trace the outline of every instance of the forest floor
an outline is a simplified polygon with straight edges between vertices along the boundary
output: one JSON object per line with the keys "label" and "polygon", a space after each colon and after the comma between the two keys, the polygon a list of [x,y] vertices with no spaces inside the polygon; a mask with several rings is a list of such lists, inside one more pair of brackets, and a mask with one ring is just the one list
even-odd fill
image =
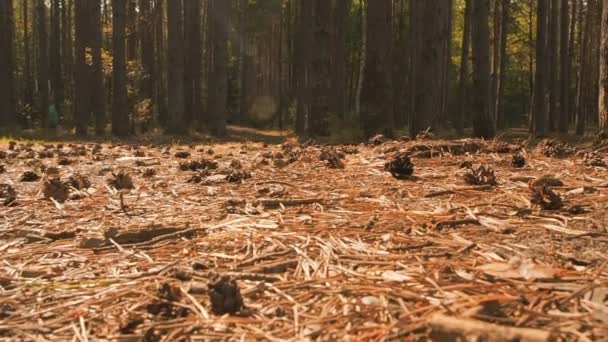
{"label": "forest floor", "polygon": [[601,340],[608,337],[608,194],[607,141],[577,147],[548,141],[538,146],[478,140],[445,140],[385,141],[377,139],[366,145],[325,147],[287,141],[277,145],[255,142],[172,144],[98,143],[0,144],[0,198],[8,205],[0,208],[0,339],[59,340],[175,341],[185,337],[204,340],[453,340],[474,336],[493,341]]}

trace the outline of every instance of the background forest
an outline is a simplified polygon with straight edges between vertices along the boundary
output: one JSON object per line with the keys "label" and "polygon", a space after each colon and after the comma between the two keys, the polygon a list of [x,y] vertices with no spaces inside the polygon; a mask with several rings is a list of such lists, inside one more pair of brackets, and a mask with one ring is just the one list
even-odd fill
{"label": "background forest", "polygon": [[556,131],[583,134],[588,127],[606,126],[599,107],[602,16],[602,0],[452,0],[430,1],[400,0],[175,0],[0,0],[0,125],[8,128],[73,127],[78,135],[109,133],[123,137],[160,128],[168,133],[183,134],[194,129],[225,136],[227,124],[267,128],[292,129],[300,135],[341,137],[354,140],[380,133],[394,135],[402,130],[414,135],[429,128],[490,137],[507,127],[526,127],[537,136]]}

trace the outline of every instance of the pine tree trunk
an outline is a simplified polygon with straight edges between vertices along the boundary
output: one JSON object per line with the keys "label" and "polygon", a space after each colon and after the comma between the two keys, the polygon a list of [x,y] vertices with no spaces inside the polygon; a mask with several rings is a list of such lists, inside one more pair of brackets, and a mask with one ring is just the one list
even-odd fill
{"label": "pine tree trunk", "polygon": [[180,134],[185,133],[186,129],[184,121],[185,114],[184,113],[185,108],[184,95],[184,35],[183,0],[168,0],[167,5],[168,29],[168,101],[169,115],[167,128],[167,132],[171,134]]}
{"label": "pine tree trunk", "polygon": [[156,83],[154,59],[155,54],[154,43],[154,36],[149,32],[153,32],[154,26],[152,19],[153,14],[152,9],[152,0],[140,0],[139,30],[140,34],[141,60],[145,75],[144,76],[141,83],[141,92],[143,97],[151,100],[154,104],[154,91]]}
{"label": "pine tree trunk", "polygon": [[202,109],[199,106],[201,102],[200,97],[201,60],[202,56],[201,35],[201,29],[200,25],[201,21],[201,15],[200,0],[185,0],[184,7],[185,20],[184,24],[185,30],[185,70],[188,71],[184,73],[185,93],[185,122],[189,123],[193,120],[198,117],[197,113]]}
{"label": "pine tree trunk", "polygon": [[33,96],[34,92],[33,80],[31,63],[30,26],[31,25],[29,17],[30,17],[30,13],[29,0],[23,0],[23,23],[24,55],[24,76],[25,80],[24,93],[24,102],[30,104],[34,102]]}
{"label": "pine tree trunk", "polygon": [[[132,61],[137,59],[137,5],[136,0],[122,0],[127,2],[127,29],[126,33],[127,45],[127,60]],[[190,1],[192,0],[185,0]]]}
{"label": "pine tree trunk", "polygon": [[549,57],[549,109],[549,116],[548,129],[551,131],[555,131],[559,118],[559,99],[560,95],[559,88],[559,58],[558,60],[559,52],[559,1],[550,1],[548,49]]}
{"label": "pine tree trunk", "polygon": [[309,125],[308,132],[311,136],[325,136],[330,134],[328,127],[329,114],[331,109],[331,103],[330,96],[332,88],[331,79],[331,3],[324,0],[314,0],[314,16],[313,35],[315,50],[312,57],[310,74],[311,90],[312,97],[308,120]]}
{"label": "pine tree trunk", "polygon": [[510,14],[511,0],[502,0],[501,7],[502,13],[500,35],[500,59],[497,91],[496,104],[496,125],[499,129],[505,127],[504,106],[503,104],[504,98],[506,75],[508,61],[507,48],[508,38],[510,27],[510,21],[511,19]]}
{"label": "pine tree trunk", "polygon": [[0,1],[0,60],[4,61],[0,63],[0,128],[9,127],[16,125],[14,79],[13,73],[15,64],[14,57],[14,23],[13,4],[12,0]]}
{"label": "pine tree trunk", "polygon": [[47,23],[46,16],[46,7],[45,0],[38,0],[37,3],[38,38],[38,48],[39,52],[38,67],[39,100],[42,125],[45,129],[49,127],[49,119],[48,115],[49,101],[49,72],[48,49]]}
{"label": "pine tree trunk", "polygon": [[87,29],[90,22],[89,13],[89,0],[75,1],[75,114],[74,112],[75,120],[76,133],[81,136],[87,135],[89,119],[90,119],[90,91],[89,68],[87,64],[85,53],[88,40],[88,33]]}
{"label": "pine tree trunk", "polygon": [[568,132],[568,125],[570,106],[570,67],[571,63],[570,58],[570,43],[568,29],[570,25],[569,4],[569,0],[562,0],[561,4],[560,43],[560,108],[558,124],[558,128],[559,132],[566,133]]}
{"label": "pine tree trunk", "polygon": [[475,91],[474,101],[473,134],[478,137],[491,138],[495,136],[495,126],[490,103],[491,97],[491,90],[489,46],[489,41],[490,37],[488,24],[489,8],[489,0],[473,0],[472,23],[472,42],[473,70],[473,84]]}
{"label": "pine tree trunk", "polygon": [[[591,2],[589,2],[587,6],[586,16],[581,14],[581,19],[582,29],[579,48],[578,78],[576,99],[575,128],[575,133],[578,135],[584,135],[588,113],[587,102],[589,88],[588,84],[590,83],[589,79],[590,75],[588,75],[590,58],[590,36],[592,20]],[[581,5],[581,13],[583,13],[583,9]]]}
{"label": "pine tree trunk", "polygon": [[363,86],[361,97],[361,121],[366,137],[379,133],[391,136],[394,128],[392,93],[392,17],[392,0],[373,0],[368,3],[367,10],[366,26],[368,43],[366,53],[365,68]]}
{"label": "pine tree trunk", "polygon": [[545,65],[547,58],[547,42],[548,20],[548,0],[539,0],[537,10],[537,31],[536,54],[536,65],[533,101],[531,114],[533,126],[532,132],[538,136],[544,136],[547,132],[548,111],[547,104],[547,88],[546,69]]}
{"label": "pine tree trunk", "polygon": [[113,68],[112,72],[113,78],[113,84],[112,88],[113,92],[112,101],[112,134],[118,136],[127,136],[130,131],[128,116],[128,105],[127,82],[126,37],[127,5],[124,0],[112,0],[112,33],[113,55]]}
{"label": "pine tree trunk", "polygon": [[226,106],[228,89],[227,78],[227,58],[228,28],[230,27],[229,2],[222,0],[210,0],[210,18],[212,26],[212,34],[211,38],[212,48],[212,74],[209,80],[209,119],[209,126],[211,133],[217,136],[225,136],[227,132],[226,129]]}
{"label": "pine tree trunk", "polygon": [[59,113],[62,113],[64,96],[64,87],[62,75],[61,54],[61,36],[60,23],[61,19],[60,10],[60,4],[59,0],[51,0],[51,24],[50,47],[50,66],[51,88],[51,93],[54,95],[53,100],[56,107]]}
{"label": "pine tree trunk", "polygon": [[155,69],[156,82],[155,97],[156,106],[158,113],[158,122],[165,127],[169,123],[169,118],[167,100],[167,90],[165,74],[167,69],[164,51],[166,51],[164,23],[164,11],[163,6],[167,6],[163,0],[156,0],[154,3],[154,26],[155,46],[156,50]]}
{"label": "pine tree trunk", "polygon": [[608,132],[608,0],[603,0],[603,5],[601,25],[601,39],[600,58],[599,103],[599,127],[603,132]]}
{"label": "pine tree trunk", "polygon": [[[442,21],[447,19],[445,2],[441,1],[423,1],[411,0],[412,9],[412,28],[413,58],[411,70],[412,76],[412,114],[410,118],[409,130],[412,137],[423,131],[436,125],[442,109],[443,79],[442,71],[445,64],[444,49],[448,35],[444,29],[447,25],[437,21]],[[437,20],[428,20],[428,18],[437,18]]]}
{"label": "pine tree trunk", "polygon": [[334,95],[332,108],[332,112],[337,115],[344,117],[346,110],[346,50],[347,28],[348,30],[347,22],[351,6],[351,0],[337,0],[334,15],[335,28],[336,32],[334,42],[335,40],[335,49],[333,73],[333,83]]}
{"label": "pine tree trunk", "polygon": [[297,102],[295,128],[296,133],[300,135],[305,133],[306,125],[306,119],[310,105],[310,86],[309,77],[312,42],[313,0],[299,0],[298,30],[296,44],[296,71],[295,69],[297,88],[296,92]]}
{"label": "pine tree trunk", "polygon": [[464,122],[465,118],[467,93],[469,74],[469,58],[470,44],[471,28],[472,0],[465,0],[465,8],[463,33],[462,42],[461,59],[459,79],[458,105],[456,108],[454,122],[454,128],[458,134],[464,134]]}
{"label": "pine tree trunk", "polygon": [[[95,119],[95,133],[98,135],[104,135],[106,126],[105,107],[105,93],[103,69],[102,52],[103,37],[101,15],[101,4],[100,0],[89,0],[91,4],[90,11],[90,34],[89,43],[91,47],[92,58],[91,81],[91,110]],[[126,122],[122,124],[127,125]]]}

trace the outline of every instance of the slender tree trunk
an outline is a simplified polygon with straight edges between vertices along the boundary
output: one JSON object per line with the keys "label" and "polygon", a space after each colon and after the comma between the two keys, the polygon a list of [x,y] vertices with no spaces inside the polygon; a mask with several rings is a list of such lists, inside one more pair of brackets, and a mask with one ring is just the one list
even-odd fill
{"label": "slender tree trunk", "polygon": [[392,93],[392,38],[392,0],[373,0],[368,3],[367,10],[366,26],[368,42],[366,53],[364,79],[361,97],[361,122],[366,136],[381,133],[391,136],[394,128],[394,123]]}
{"label": "slender tree trunk", "polygon": [[351,0],[337,0],[334,15],[334,19],[336,32],[335,37],[335,53],[334,58],[335,62],[333,68],[333,83],[334,95],[332,109],[333,113],[343,117],[346,111],[346,41],[348,32],[347,31],[348,28],[347,23],[351,6]]}
{"label": "slender tree trunk", "polygon": [[572,4],[569,42],[570,40],[569,49],[569,72],[571,80],[569,83],[568,101],[569,105],[568,112],[568,126],[575,120],[575,112],[576,100],[571,100],[573,93],[576,98],[576,89],[578,82],[578,77],[577,72],[578,68],[577,59],[577,42],[580,42],[579,32],[578,34],[576,29],[580,27],[580,9],[579,2],[583,0],[572,0]]}
{"label": "slender tree trunk", "polygon": [[502,15],[501,0],[490,0],[493,4],[492,23],[492,50],[491,83],[491,112],[496,124],[497,124],[498,120],[497,106],[500,68],[500,61],[502,56],[500,54],[501,25]]}
{"label": "slender tree trunk", "polygon": [[603,0],[603,5],[601,27],[601,38],[600,61],[600,73],[599,102],[599,127],[603,132],[608,132],[608,0]]}
{"label": "slender tree trunk", "polygon": [[152,9],[152,0],[140,0],[140,4],[139,27],[141,43],[140,42],[142,64],[145,75],[142,80],[141,89],[142,96],[147,99],[154,100],[154,91],[156,84],[156,77],[154,61],[155,52],[154,45],[154,36],[149,32],[153,32],[154,27],[152,19],[153,14]]}
{"label": "slender tree trunk", "polygon": [[[588,88],[590,74],[588,76],[590,57],[590,35],[592,20],[592,13],[590,3],[588,3],[587,8],[586,15],[580,19],[583,26],[579,49],[578,81],[576,99],[576,108],[575,133],[578,135],[583,135],[585,131],[588,112],[587,104],[586,100],[588,96]],[[583,9],[581,5],[581,12]]]}
{"label": "slender tree trunk", "polygon": [[228,28],[230,27],[229,2],[222,0],[210,0],[212,4],[210,12],[210,19],[213,27],[211,41],[213,46],[212,59],[212,75],[209,86],[210,91],[209,106],[210,128],[213,135],[220,136],[224,136],[227,134],[226,127],[226,109],[228,88],[227,79],[227,56]]}
{"label": "slender tree trunk", "polygon": [[46,7],[45,0],[38,0],[37,5],[38,35],[38,46],[39,50],[38,71],[39,99],[42,124],[43,128],[49,128],[49,123],[48,111],[49,105],[49,71],[48,48],[47,23],[46,16]]}
{"label": "slender tree trunk", "polygon": [[542,136],[547,133],[548,110],[547,105],[547,93],[546,66],[545,68],[547,50],[548,12],[548,0],[539,0],[537,11],[537,31],[536,54],[536,68],[534,86],[533,102],[531,115],[533,124],[533,131],[535,135]]}
{"label": "slender tree trunk", "polygon": [[311,69],[311,83],[312,97],[309,115],[309,134],[313,136],[325,136],[330,134],[328,127],[329,114],[331,109],[331,102],[330,97],[332,87],[331,80],[331,2],[324,0],[313,0],[314,6],[314,23],[313,27],[314,31],[313,35],[315,50],[312,58]]}
{"label": "slender tree trunk", "polygon": [[89,119],[90,119],[90,100],[89,102],[90,92],[89,69],[86,60],[85,51],[88,39],[87,29],[89,24],[88,8],[89,10],[89,0],[81,0],[75,2],[75,114],[74,112],[75,120],[76,133],[81,136],[87,135]]}
{"label": "slender tree trunk", "polygon": [[297,96],[297,102],[295,126],[296,133],[300,135],[305,133],[306,127],[306,120],[310,103],[310,86],[309,77],[312,42],[312,30],[313,10],[314,8],[312,0],[300,0],[298,20],[298,38],[296,44],[296,60]]}
{"label": "slender tree trunk", "polygon": [[51,0],[51,24],[50,47],[50,73],[53,98],[54,103],[59,113],[62,113],[64,96],[64,87],[62,75],[61,60],[61,42],[60,38],[61,34],[60,25],[61,18],[60,13],[60,4],[59,0]]}
{"label": "slender tree trunk", "polygon": [[168,29],[168,88],[169,118],[167,129],[168,133],[175,134],[181,134],[186,132],[184,109],[185,111],[184,94],[184,33],[183,4],[182,0],[168,0],[167,5]]}
{"label": "slender tree trunk", "polygon": [[470,46],[471,26],[472,0],[465,0],[465,8],[463,34],[462,41],[461,60],[459,80],[459,88],[458,105],[455,112],[456,114],[454,121],[454,126],[457,133],[462,135],[464,132],[464,122],[465,118],[467,93],[469,74],[469,56]]}
{"label": "slender tree trunk", "polygon": [[88,0],[90,3],[90,31],[89,43],[91,47],[92,58],[91,79],[91,110],[95,119],[95,133],[98,135],[104,135],[106,126],[105,107],[105,94],[103,68],[102,53],[103,37],[101,15],[101,4],[100,0]]}
{"label": "slender tree trunk", "polygon": [[13,4],[12,0],[0,1],[0,60],[3,62],[0,62],[0,128],[16,126],[15,101],[15,86],[13,73],[15,64],[14,55],[14,23]]}
{"label": "slender tree trunk", "polygon": [[554,132],[559,119],[559,99],[560,95],[559,90],[559,62],[558,58],[559,54],[559,1],[550,1],[549,22],[548,42],[549,66],[549,116],[548,129]]}
{"label": "slender tree trunk", "polygon": [[508,54],[507,45],[510,27],[510,14],[511,0],[502,0],[501,7],[502,13],[500,35],[500,60],[498,80],[496,103],[496,124],[499,129],[505,127],[504,106],[503,104],[504,100],[505,85],[507,70],[507,66],[509,58]]}
{"label": "slender tree trunk", "polygon": [[155,0],[154,7],[154,15],[155,21],[154,26],[154,30],[156,49],[155,69],[156,81],[155,99],[158,115],[158,120],[161,125],[165,126],[169,123],[169,118],[167,100],[167,88],[165,75],[167,69],[164,51],[166,51],[165,46],[164,13],[163,6],[166,6],[165,1],[161,0]]}
{"label": "slender tree trunk", "polygon": [[185,20],[184,24],[185,32],[185,70],[188,71],[184,73],[185,93],[185,122],[190,123],[193,119],[198,117],[197,112],[201,109],[195,105],[200,102],[200,98],[196,99],[197,94],[196,89],[196,82],[200,80],[201,60],[201,52],[202,50],[200,34],[201,30],[200,24],[201,20],[200,13],[200,0],[185,0],[184,7]]}
{"label": "slender tree trunk", "polygon": [[[422,131],[435,126],[442,111],[443,81],[443,69],[445,65],[444,48],[450,33],[444,29],[447,25],[442,21],[447,20],[445,1],[421,1],[411,0],[412,9],[412,35],[414,56],[412,66],[412,97],[412,114],[410,118],[410,134],[413,138]],[[437,20],[426,20],[429,18],[437,18]]]}
{"label": "slender tree trunk", "polygon": [[30,104],[34,102],[33,95],[34,91],[31,62],[30,28],[31,23],[29,19],[30,13],[29,0],[23,0],[23,23],[24,55],[24,76],[25,80],[24,95],[24,102]]}
{"label": "slender tree trunk", "polygon": [[473,83],[475,91],[474,103],[473,134],[478,137],[491,138],[495,136],[495,126],[492,114],[490,101],[491,97],[491,89],[489,47],[489,29],[488,25],[489,7],[489,0],[473,0],[472,23],[472,48],[473,62]]}
{"label": "slender tree trunk", "polygon": [[[127,29],[126,33],[127,41],[127,60],[132,61],[137,59],[137,5],[136,0],[122,0],[127,2]],[[188,0],[186,1],[192,1]]]}
{"label": "slender tree trunk", "polygon": [[112,0],[112,31],[113,53],[113,76],[112,117],[112,134],[118,136],[127,136],[130,132],[128,111],[127,76],[126,78],[127,68],[126,45],[127,3],[123,0]]}
{"label": "slender tree trunk", "polygon": [[570,58],[570,43],[568,29],[570,25],[569,4],[569,0],[562,0],[561,5],[560,42],[560,73],[561,77],[560,82],[560,108],[558,124],[558,131],[564,133],[568,132],[568,125],[570,106],[570,67],[571,63]]}

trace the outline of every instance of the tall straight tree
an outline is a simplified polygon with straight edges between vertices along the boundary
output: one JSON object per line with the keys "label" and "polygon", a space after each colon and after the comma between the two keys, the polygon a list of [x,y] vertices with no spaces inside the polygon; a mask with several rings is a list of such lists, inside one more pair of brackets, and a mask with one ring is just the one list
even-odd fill
{"label": "tall straight tree", "polygon": [[155,57],[154,35],[149,33],[153,32],[154,25],[153,24],[152,0],[140,0],[139,9],[140,7],[139,23],[138,27],[140,32],[139,36],[141,40],[140,44],[141,50],[141,60],[145,75],[142,81],[141,90],[143,97],[148,99],[153,100],[156,79],[155,74]]}
{"label": "tall straight tree", "polygon": [[313,37],[315,49],[311,63],[311,103],[308,120],[309,126],[309,134],[313,136],[324,136],[329,135],[328,124],[328,118],[331,108],[331,103],[330,96],[332,87],[331,76],[331,2],[324,0],[313,0],[314,6],[314,14]]}
{"label": "tall straight tree", "polygon": [[335,62],[333,68],[333,79],[332,84],[334,92],[334,96],[332,108],[332,112],[342,116],[346,110],[346,65],[345,61],[346,57],[347,38],[348,30],[348,21],[352,0],[336,0],[334,13],[335,33],[334,46],[335,50],[334,57]]}
{"label": "tall straight tree", "polygon": [[462,44],[459,80],[459,88],[457,101],[458,105],[455,110],[454,127],[457,133],[462,134],[464,133],[464,124],[467,100],[467,93],[469,74],[469,60],[470,44],[471,28],[472,0],[465,0],[465,6],[464,21],[462,33]]}
{"label": "tall straight tree", "polygon": [[0,90],[0,127],[12,126],[16,124],[14,83],[14,52],[13,48],[14,40],[14,23],[13,4],[12,0],[2,0],[0,3]]}
{"label": "tall straight tree", "polygon": [[559,100],[560,96],[559,89],[560,68],[559,63],[559,1],[550,1],[549,21],[548,22],[549,27],[548,36],[549,72],[549,117],[548,126],[549,130],[554,131],[559,119]]}
{"label": "tall straight tree", "polygon": [[600,69],[599,92],[599,126],[602,131],[608,132],[608,0],[603,0],[603,5],[601,25],[601,37],[600,60]]}
{"label": "tall straight tree", "polygon": [[38,75],[39,97],[39,101],[42,124],[45,128],[49,126],[48,107],[49,109],[49,71],[48,48],[48,42],[46,12],[46,5],[45,0],[37,0],[37,18],[38,40]]}
{"label": "tall straight tree", "polygon": [[488,23],[489,9],[490,5],[488,0],[472,0],[473,7],[472,14],[472,44],[473,66],[473,83],[475,91],[474,101],[473,132],[475,136],[487,138],[495,137],[495,126],[490,103],[491,97],[491,89],[489,47],[489,27]]}
{"label": "tall straight tree", "polygon": [[186,132],[186,127],[184,121],[184,112],[185,108],[184,97],[184,35],[183,0],[169,0],[167,4],[168,30],[168,92],[169,114],[167,127],[167,131],[172,134],[180,134]]}
{"label": "tall straight tree", "polygon": [[75,2],[75,121],[76,133],[79,135],[86,135],[88,130],[88,125],[90,118],[90,74],[89,67],[86,60],[86,48],[88,41],[88,34],[89,12],[88,14],[89,0],[81,0]]}
{"label": "tall straight tree", "polygon": [[368,3],[366,17],[366,27],[368,42],[367,46],[364,77],[361,98],[361,120],[366,136],[381,133],[391,136],[394,128],[394,123],[392,93],[392,29],[392,0],[373,0]]}
{"label": "tall straight tree", "polygon": [[511,16],[510,15],[511,0],[501,0],[500,40],[499,43],[500,46],[499,51],[499,68],[497,77],[496,94],[494,107],[496,122],[496,126],[500,128],[504,127],[505,122],[504,111],[504,96],[508,56],[507,44],[509,33]]}
{"label": "tall straight tree", "polygon": [[60,23],[61,19],[60,4],[60,0],[51,0],[51,23],[50,46],[49,50],[50,56],[50,74],[52,94],[54,95],[53,101],[57,109],[60,113],[62,112],[63,104],[64,84],[62,74],[61,37]]}
{"label": "tall straight tree", "polygon": [[201,7],[200,0],[185,0],[184,5],[185,21],[184,25],[185,31],[185,71],[185,96],[185,121],[189,122],[198,117],[197,113],[202,110],[201,99],[201,78],[202,60],[201,21]]}
{"label": "tall straight tree", "polygon": [[411,68],[412,86],[412,113],[409,128],[411,137],[415,137],[418,133],[436,125],[442,110],[444,85],[442,84],[445,61],[444,47],[449,38],[449,30],[445,30],[446,24],[442,21],[449,20],[449,16],[444,13],[450,9],[447,1],[423,1],[411,0],[410,5],[412,28],[413,59]]}
{"label": "tall straight tree", "polygon": [[112,31],[113,53],[113,70],[112,119],[112,134],[119,136],[127,136],[130,132],[128,116],[128,106],[126,52],[126,32],[127,10],[126,2],[123,0],[112,0]]}
{"label": "tall straight tree", "polygon": [[211,133],[218,136],[222,136],[226,135],[226,107],[228,87],[227,72],[227,54],[228,32],[230,25],[229,1],[221,0],[210,0],[209,19],[211,21],[212,31],[211,41],[212,47],[212,61],[211,73],[208,86],[209,92],[209,126]]}
{"label": "tall straight tree", "polygon": [[89,43],[91,47],[92,60],[91,75],[91,111],[95,118],[95,131],[97,135],[101,135],[105,133],[106,124],[105,107],[106,107],[103,68],[102,54],[103,36],[101,14],[101,4],[100,0],[88,0],[90,3]]}
{"label": "tall straight tree", "polygon": [[[560,17],[560,89],[560,108],[558,120],[558,128],[559,132],[566,133],[568,130],[568,126],[570,107],[570,72],[571,74],[570,47],[571,42],[569,35],[570,18],[569,11],[569,0],[561,0]],[[572,2],[575,7],[576,0]]]}
{"label": "tall straight tree", "polygon": [[305,133],[306,125],[306,119],[310,103],[310,85],[309,78],[312,44],[312,28],[314,5],[312,0],[299,0],[298,5],[297,26],[294,67],[295,68],[296,96],[297,101],[295,125],[295,130],[297,134],[301,134]]}
{"label": "tall straight tree", "polygon": [[536,135],[545,135],[548,127],[547,123],[548,119],[547,95],[546,62],[547,53],[548,11],[548,0],[538,0],[537,13],[537,28],[536,51],[536,67],[534,83],[534,89],[531,113],[532,132]]}

